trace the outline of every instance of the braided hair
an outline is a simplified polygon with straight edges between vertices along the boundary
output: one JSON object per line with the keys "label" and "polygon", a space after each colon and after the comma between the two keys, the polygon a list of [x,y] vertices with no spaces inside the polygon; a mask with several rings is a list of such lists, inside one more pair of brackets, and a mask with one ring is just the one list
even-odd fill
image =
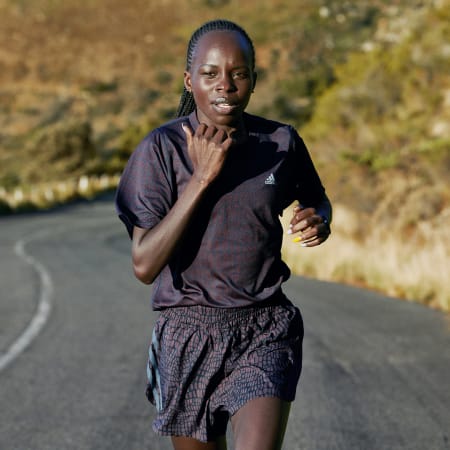
{"label": "braided hair", "polygon": [[[194,52],[201,37],[210,32],[215,31],[235,31],[241,34],[248,43],[251,49],[252,65],[254,69],[255,63],[255,50],[252,41],[244,29],[235,23],[227,20],[219,19],[207,22],[197,29],[192,35],[188,44],[186,62],[186,71],[190,71],[191,69]],[[195,110],[196,106],[193,94],[184,87],[183,86],[183,91],[181,96],[179,105],[177,110],[176,117],[186,116]]]}

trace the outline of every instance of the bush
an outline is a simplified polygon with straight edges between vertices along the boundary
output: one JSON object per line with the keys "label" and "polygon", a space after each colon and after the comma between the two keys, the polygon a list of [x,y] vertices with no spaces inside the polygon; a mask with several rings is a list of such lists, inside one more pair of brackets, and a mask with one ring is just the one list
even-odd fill
{"label": "bush", "polygon": [[0,213],[1,215],[5,214],[9,214],[13,212],[13,211],[9,204],[4,200],[0,198]]}
{"label": "bush", "polygon": [[73,174],[82,169],[86,162],[92,159],[96,156],[96,151],[92,139],[92,131],[90,123],[82,121],[70,121],[51,126],[39,131],[35,137],[28,143],[27,148],[30,163],[25,169],[25,180],[33,182],[54,179]]}

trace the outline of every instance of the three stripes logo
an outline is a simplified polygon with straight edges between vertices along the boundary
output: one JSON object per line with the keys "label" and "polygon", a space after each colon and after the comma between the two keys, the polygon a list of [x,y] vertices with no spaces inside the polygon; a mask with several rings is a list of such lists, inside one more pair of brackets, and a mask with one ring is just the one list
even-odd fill
{"label": "three stripes logo", "polygon": [[267,185],[276,185],[276,181],[273,173],[272,173],[266,178],[265,183]]}
{"label": "three stripes logo", "polygon": [[160,375],[158,367],[158,362],[159,344],[157,336],[155,330],[153,330],[152,338],[152,342],[149,349],[149,357],[148,361],[147,370],[148,384],[146,393],[149,401],[155,405],[158,411],[162,411],[162,403],[161,388]]}

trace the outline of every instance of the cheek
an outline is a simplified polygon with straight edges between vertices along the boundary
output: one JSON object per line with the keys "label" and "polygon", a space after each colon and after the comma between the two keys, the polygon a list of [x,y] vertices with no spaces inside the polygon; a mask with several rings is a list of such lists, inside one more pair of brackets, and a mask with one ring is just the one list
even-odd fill
{"label": "cheek", "polygon": [[192,93],[196,102],[197,103],[201,103],[207,101],[209,97],[209,93],[212,89],[212,87],[206,83],[204,82],[198,82],[200,83],[196,83],[192,84]]}
{"label": "cheek", "polygon": [[203,92],[207,92],[211,89],[213,88],[213,84],[207,80],[201,78],[197,80],[196,79],[195,85],[192,87],[195,88],[198,92],[202,93]]}

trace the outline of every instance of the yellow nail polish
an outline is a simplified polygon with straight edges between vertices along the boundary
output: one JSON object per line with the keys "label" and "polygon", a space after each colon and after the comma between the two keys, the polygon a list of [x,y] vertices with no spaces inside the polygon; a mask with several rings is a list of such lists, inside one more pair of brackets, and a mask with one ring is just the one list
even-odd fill
{"label": "yellow nail polish", "polygon": [[299,236],[298,236],[294,238],[293,241],[295,243],[299,242],[303,239]]}

